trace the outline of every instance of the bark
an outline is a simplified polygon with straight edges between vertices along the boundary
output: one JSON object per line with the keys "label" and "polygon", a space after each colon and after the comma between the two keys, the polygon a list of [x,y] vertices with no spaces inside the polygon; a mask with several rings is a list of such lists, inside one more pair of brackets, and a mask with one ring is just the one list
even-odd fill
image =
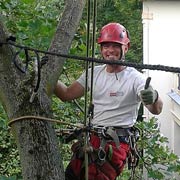
{"label": "bark", "polygon": [[[82,15],[82,12],[85,5],[86,0],[66,0],[66,6],[64,11],[62,20],[59,23],[57,28],[56,33],[52,41],[49,51],[58,53],[63,54],[68,54],[75,32],[77,28],[78,24],[77,22],[79,22]],[[65,58],[54,56],[49,56],[49,59],[48,64],[43,71],[43,76],[48,77],[43,79],[48,81],[44,83],[46,86],[46,90],[49,95],[51,95],[53,90],[53,86],[57,81],[62,71],[63,66],[65,59]]]}
{"label": "bark", "polygon": [[[28,73],[24,74],[17,70],[11,60],[13,56],[14,52],[13,48],[7,45],[1,45],[0,50],[0,100],[10,120],[11,119],[29,115],[45,117],[52,117],[51,108],[51,101],[50,94],[52,96],[53,88],[61,72],[63,65],[65,59],[58,57],[51,56],[46,66],[42,70],[42,76],[40,87],[38,93],[32,103],[29,102],[30,97],[32,92],[33,76]],[[16,140],[20,156],[21,161],[23,180],[64,180],[64,171],[58,145],[58,143],[53,124],[44,120],[38,120],[38,118],[28,118],[12,123],[11,129]],[[72,40],[80,20],[85,3],[85,0],[66,0],[66,7],[62,16],[62,20],[58,25],[56,33],[49,49],[51,51],[57,52],[65,54],[68,53]],[[0,41],[5,41],[7,37],[6,31],[1,22],[0,27]]]}

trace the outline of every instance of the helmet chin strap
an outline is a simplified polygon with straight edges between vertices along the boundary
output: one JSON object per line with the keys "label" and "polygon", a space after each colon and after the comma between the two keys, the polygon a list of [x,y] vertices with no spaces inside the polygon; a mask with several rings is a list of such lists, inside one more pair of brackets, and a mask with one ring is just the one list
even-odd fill
{"label": "helmet chin strap", "polygon": [[125,56],[126,55],[122,54],[120,60],[121,61],[125,61]]}
{"label": "helmet chin strap", "polygon": [[[121,46],[121,50],[120,61],[125,61],[125,51],[122,47],[122,44]],[[116,80],[120,80],[118,78],[117,72],[115,72],[115,73]],[[124,68],[123,67],[123,69],[124,69]]]}
{"label": "helmet chin strap", "polygon": [[125,61],[125,55],[123,47],[122,49],[122,44],[121,47],[121,54],[120,59],[121,61]]}

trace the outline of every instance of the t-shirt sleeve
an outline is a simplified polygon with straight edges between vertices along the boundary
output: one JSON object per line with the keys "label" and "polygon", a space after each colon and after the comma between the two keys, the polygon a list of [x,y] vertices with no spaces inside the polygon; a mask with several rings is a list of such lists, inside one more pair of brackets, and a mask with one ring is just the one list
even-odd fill
{"label": "t-shirt sleeve", "polygon": [[75,81],[79,82],[85,89],[85,72],[83,72],[81,76]]}

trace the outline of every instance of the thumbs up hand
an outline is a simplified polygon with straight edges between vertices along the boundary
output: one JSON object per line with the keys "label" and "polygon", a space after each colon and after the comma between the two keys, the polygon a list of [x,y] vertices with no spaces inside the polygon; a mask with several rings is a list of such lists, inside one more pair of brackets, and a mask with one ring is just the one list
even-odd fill
{"label": "thumbs up hand", "polygon": [[147,105],[155,103],[158,99],[158,93],[157,91],[153,89],[151,85],[149,85],[151,80],[151,79],[149,76],[146,81],[145,89],[140,91],[140,97],[143,104]]}

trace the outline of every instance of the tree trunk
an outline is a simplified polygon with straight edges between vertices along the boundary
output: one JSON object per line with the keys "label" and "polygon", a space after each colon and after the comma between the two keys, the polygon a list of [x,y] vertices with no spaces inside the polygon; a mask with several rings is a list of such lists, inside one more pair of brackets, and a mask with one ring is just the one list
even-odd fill
{"label": "tree trunk", "polygon": [[[47,64],[43,67],[42,72],[40,88],[32,103],[29,102],[32,91],[32,74],[24,74],[19,71],[18,70],[11,61],[14,53],[13,48],[7,45],[2,45],[0,48],[0,100],[10,120],[11,119],[27,116],[36,116],[34,117],[27,117],[17,121],[14,121],[11,125],[11,129],[16,140],[19,151],[21,161],[23,180],[64,180],[64,170],[58,146],[57,138],[52,123],[42,119],[38,121],[39,117],[52,117],[51,110],[51,97],[55,83],[56,83],[61,72],[64,61],[64,59],[59,57],[50,56]],[[67,54],[71,44],[74,35],[80,20],[85,3],[85,0],[67,0],[65,9],[63,14],[62,19],[57,28],[57,30],[49,50],[60,53]],[[4,42],[7,36],[2,24],[0,24],[0,41]]]}

